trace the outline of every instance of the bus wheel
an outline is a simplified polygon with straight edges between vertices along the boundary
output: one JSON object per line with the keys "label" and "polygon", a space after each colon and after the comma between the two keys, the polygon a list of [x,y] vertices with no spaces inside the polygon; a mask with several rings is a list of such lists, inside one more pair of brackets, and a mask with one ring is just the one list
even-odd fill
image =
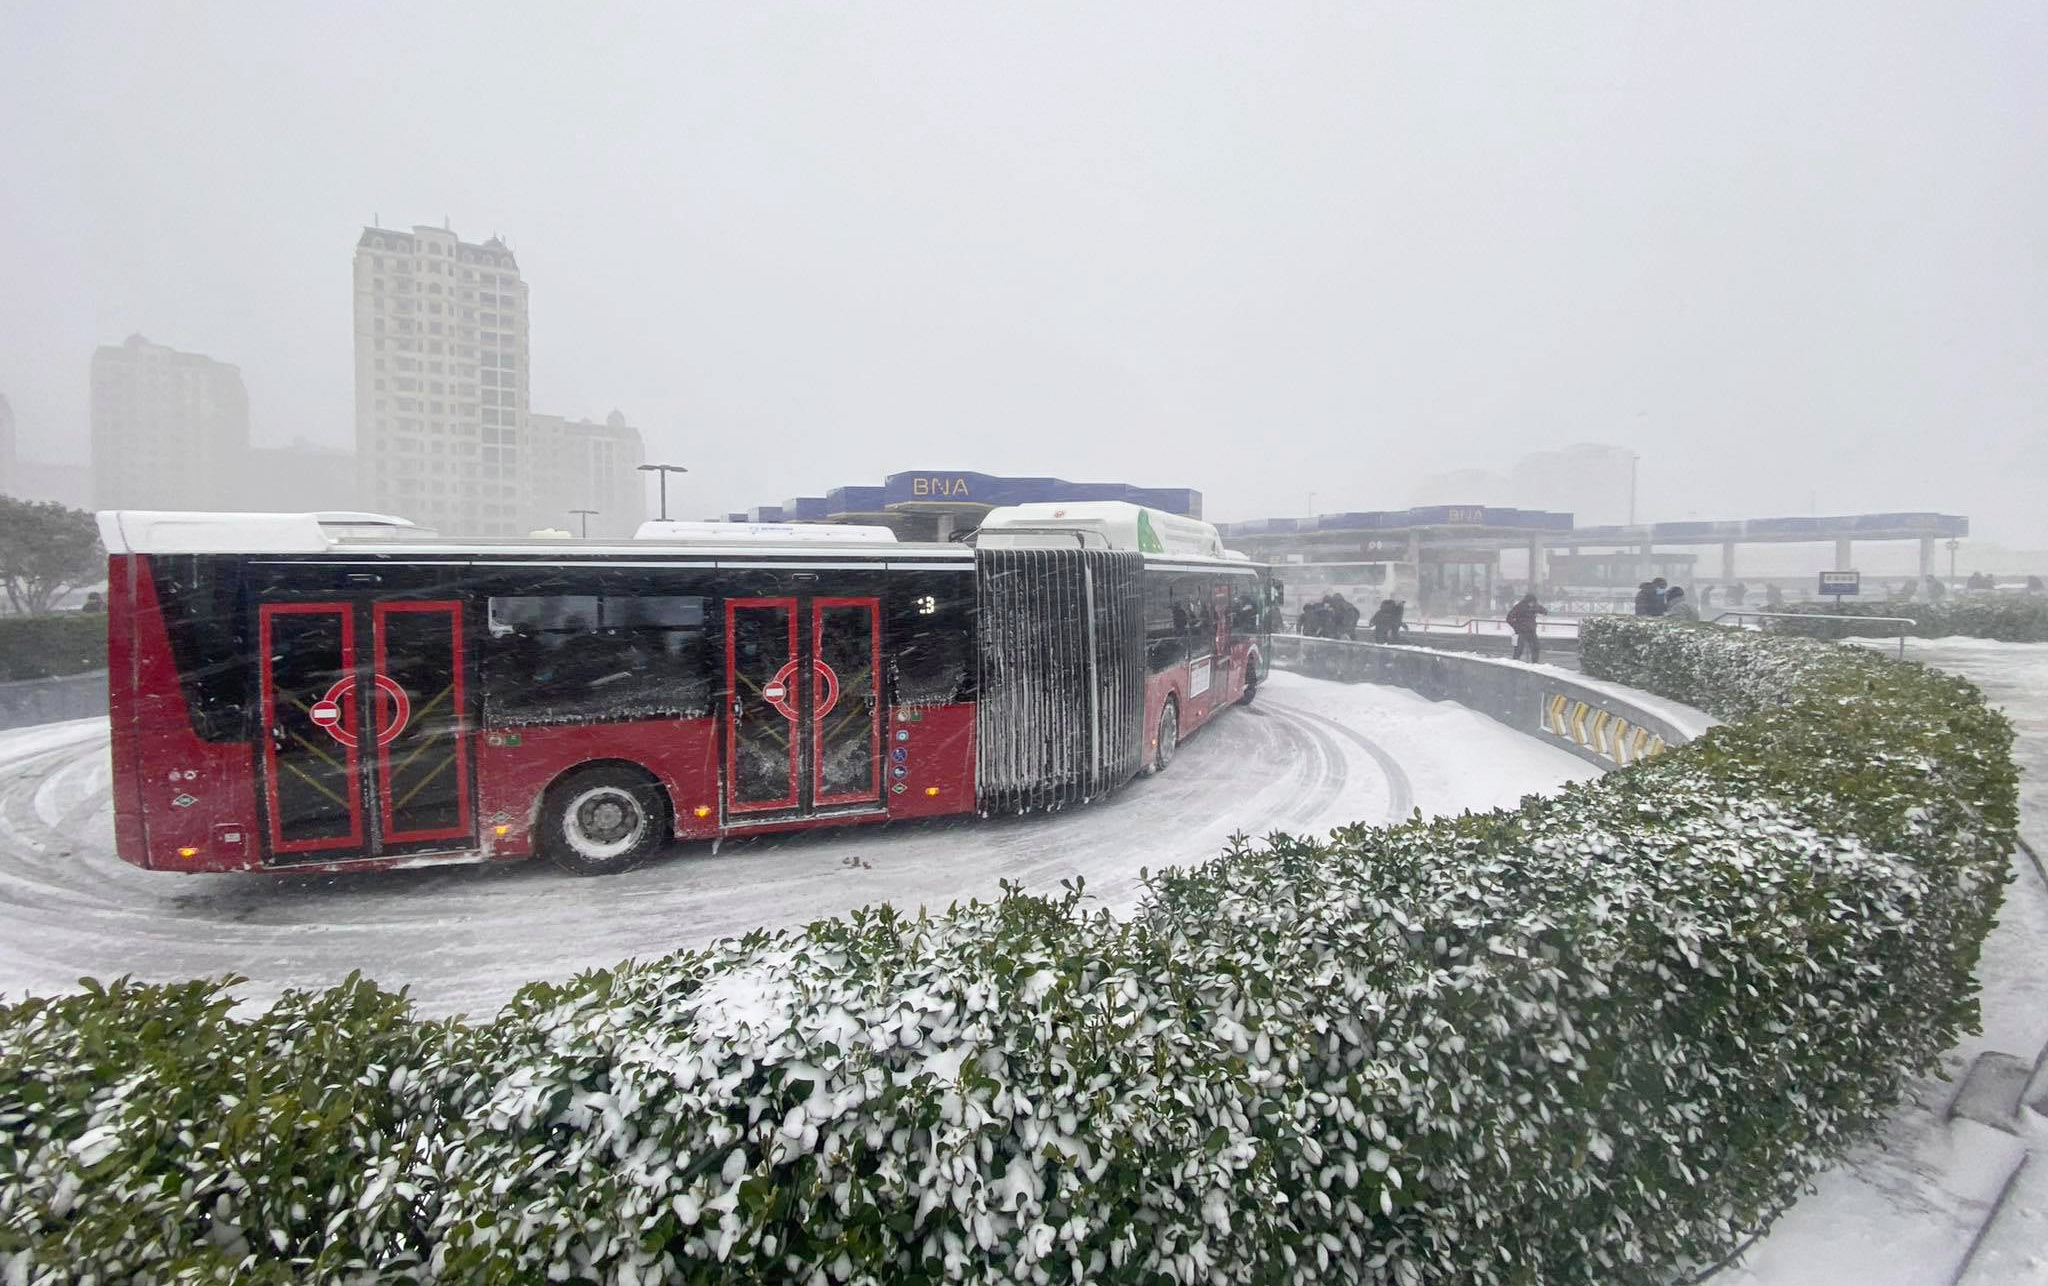
{"label": "bus wheel", "polygon": [[1155,772],[1163,772],[1172,762],[1178,747],[1178,723],[1177,702],[1170,696],[1162,708],[1159,722],[1156,757],[1154,767]]}
{"label": "bus wheel", "polygon": [[571,773],[551,788],[544,799],[540,821],[540,850],[569,872],[581,875],[613,874],[638,866],[662,841],[666,810],[660,788],[641,774],[623,767],[599,765]]}
{"label": "bus wheel", "polygon": [[1243,687],[1238,700],[1239,704],[1252,704],[1257,694],[1259,682],[1256,659],[1247,662]]}

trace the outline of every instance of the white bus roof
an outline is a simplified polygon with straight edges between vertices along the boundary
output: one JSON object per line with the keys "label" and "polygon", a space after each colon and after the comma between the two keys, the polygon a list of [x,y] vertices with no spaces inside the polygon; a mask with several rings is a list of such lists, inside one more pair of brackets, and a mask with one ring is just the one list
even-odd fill
{"label": "white bus roof", "polygon": [[[990,511],[979,525],[984,537],[994,535],[1006,546],[1028,537],[1072,535],[1079,543],[1148,554],[1222,558],[1227,555],[1216,527],[1200,520],[1119,501],[1045,502],[1000,507]],[[998,540],[985,541],[993,548]]]}
{"label": "white bus roof", "polygon": [[150,511],[102,511],[96,516],[103,545],[109,554],[140,553],[323,552],[340,540],[408,540],[433,538],[436,533],[399,517],[357,512],[266,513]]}
{"label": "white bus roof", "polygon": [[548,531],[517,537],[442,537],[401,517],[353,512],[283,513],[180,512],[120,510],[97,514],[102,543],[109,554],[315,554],[355,551],[384,555],[498,555],[528,553],[549,558],[647,555],[669,548],[710,556],[781,550],[816,555],[837,548],[843,555],[894,557],[892,550],[927,561],[935,556],[972,561],[972,550],[962,545],[899,545],[890,529],[826,524],[646,523],[635,539],[574,539]]}
{"label": "white bus roof", "polygon": [[764,541],[778,543],[854,543],[863,544],[896,543],[895,533],[889,527],[811,523],[774,524],[665,520],[649,520],[640,525],[635,534],[637,540],[697,541],[725,544]]}

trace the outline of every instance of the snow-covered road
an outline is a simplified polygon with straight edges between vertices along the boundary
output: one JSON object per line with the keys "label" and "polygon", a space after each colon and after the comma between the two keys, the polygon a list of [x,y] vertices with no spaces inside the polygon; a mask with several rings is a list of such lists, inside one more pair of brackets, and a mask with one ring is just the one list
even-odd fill
{"label": "snow-covered road", "polygon": [[1139,869],[1197,862],[1215,854],[1233,831],[1319,833],[1340,824],[1489,808],[1594,773],[1585,763],[1454,704],[1433,704],[1404,690],[1335,684],[1276,673],[1254,706],[1232,711],[1188,742],[1168,774],[1136,782],[1105,803],[1056,816],[850,830],[729,843],[715,856],[695,845],[624,876],[584,881],[537,862],[319,877],[260,874],[198,876],[135,870],[112,855],[105,721],[83,721],[0,734],[0,997],[64,990],[82,976],[169,979],[237,972],[252,979],[241,993],[259,1002],[287,987],[332,984],[357,967],[386,986],[408,985],[426,1013],[488,1013],[524,982],[696,945],[763,926],[795,925],[885,900],[904,910],[997,893],[1003,879],[1046,893],[1077,875],[1111,908],[1127,908],[1141,892]]}

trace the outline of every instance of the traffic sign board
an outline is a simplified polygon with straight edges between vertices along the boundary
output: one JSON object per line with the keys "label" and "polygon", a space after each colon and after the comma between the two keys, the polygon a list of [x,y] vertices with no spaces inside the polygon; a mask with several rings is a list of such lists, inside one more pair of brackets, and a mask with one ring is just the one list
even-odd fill
{"label": "traffic sign board", "polygon": [[1847,572],[1820,572],[1819,577],[1819,593],[1825,596],[1856,596],[1860,594],[1860,573],[1852,570]]}

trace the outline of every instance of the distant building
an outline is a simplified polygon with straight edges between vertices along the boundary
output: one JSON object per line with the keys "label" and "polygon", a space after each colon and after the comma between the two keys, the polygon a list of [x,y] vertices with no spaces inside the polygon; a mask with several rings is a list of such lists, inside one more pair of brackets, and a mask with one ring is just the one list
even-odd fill
{"label": "distant building", "polygon": [[295,440],[287,447],[252,447],[236,507],[257,511],[284,509],[292,511],[351,511],[361,509],[357,496],[355,459],[351,451]]}
{"label": "distant building", "polygon": [[646,516],[645,478],[635,470],[646,458],[641,434],[615,409],[602,424],[537,413],[528,416],[529,447],[533,481],[525,524],[531,530],[550,528],[582,532],[582,519],[570,512],[576,509],[596,510],[587,520],[590,536],[631,537]]}
{"label": "distant building", "polygon": [[232,506],[237,472],[245,465],[249,442],[247,394],[237,367],[152,343],[137,333],[118,346],[101,346],[93,357],[91,387],[92,497],[94,508],[217,509]]}
{"label": "distant building", "polygon": [[496,237],[478,245],[462,241],[449,230],[416,225],[408,232],[366,226],[354,254],[354,317],[357,495],[364,508],[404,516],[451,534],[508,535],[525,532],[532,499],[526,488],[533,466],[526,436],[529,407],[527,290],[511,250]]}
{"label": "distant building", "polygon": [[1629,521],[1636,454],[1622,447],[1582,442],[1559,450],[1533,453],[1519,459],[1511,471],[1508,488],[1515,504],[1574,512],[1579,525],[1621,524]]}
{"label": "distant building", "polygon": [[93,494],[94,489],[93,472],[89,465],[52,463],[28,459],[16,459],[12,488],[8,493],[23,499],[56,502],[75,508],[90,509],[94,507]]}
{"label": "distant building", "polygon": [[1507,507],[1514,506],[1575,513],[1582,524],[1617,524],[1629,521],[1635,454],[1625,448],[1583,442],[1559,450],[1530,453],[1519,458],[1506,474],[1480,469],[1463,469],[1424,477],[1413,491],[1413,503],[1422,506],[1468,503]]}
{"label": "distant building", "polygon": [[1410,500],[1415,506],[1464,505],[1501,506],[1525,503],[1510,496],[1507,481],[1503,476],[1481,469],[1461,469],[1425,476],[1413,489]]}
{"label": "distant building", "polygon": [[17,494],[17,444],[14,414],[11,405],[4,394],[0,394],[0,494]]}

